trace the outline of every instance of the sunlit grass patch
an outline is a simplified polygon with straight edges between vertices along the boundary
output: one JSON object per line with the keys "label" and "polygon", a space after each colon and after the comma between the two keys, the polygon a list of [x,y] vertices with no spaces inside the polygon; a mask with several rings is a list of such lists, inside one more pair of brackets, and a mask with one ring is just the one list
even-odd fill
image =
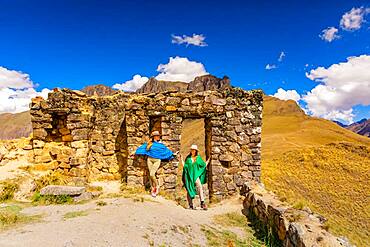
{"label": "sunlit grass patch", "polygon": [[88,214],[88,212],[86,211],[71,211],[73,212],[69,212],[65,214],[64,214],[63,218],[66,219],[74,218],[83,216],[87,216]]}
{"label": "sunlit grass patch", "polygon": [[32,222],[36,221],[41,218],[41,215],[37,215],[29,216],[24,214],[20,212],[22,209],[22,207],[14,205],[10,205],[12,206],[7,206],[0,208],[0,230],[7,229],[7,228],[21,224]]}
{"label": "sunlit grass patch", "polygon": [[208,246],[222,247],[226,246],[245,247],[260,247],[265,245],[261,242],[255,239],[251,238],[242,238],[235,233],[229,230],[220,230],[213,227],[207,226],[202,226],[201,230],[203,231],[206,237]]}
{"label": "sunlit grass patch", "polygon": [[42,195],[38,192],[36,192],[33,197],[32,200],[33,204],[36,205],[41,205],[60,204],[71,204],[73,203],[73,199],[71,196],[67,195]]}
{"label": "sunlit grass patch", "polygon": [[285,199],[297,209],[302,209],[307,206],[315,212],[324,215],[328,220],[326,226],[330,231],[339,236],[343,235],[349,238],[354,243],[359,246],[366,246],[370,241],[370,221],[364,219],[368,219],[370,186],[370,148],[366,146],[352,143],[334,143],[316,147],[308,147],[297,150],[289,151],[272,159],[267,158],[263,159],[262,168],[263,180],[268,190],[272,190],[280,197]]}
{"label": "sunlit grass patch", "polygon": [[[239,212],[232,212],[228,213],[214,216],[213,221],[222,228],[218,229],[213,227],[207,226],[202,226],[202,230],[205,234],[209,246],[264,246],[264,242],[256,238],[254,230],[249,226],[249,222],[246,216],[245,216]],[[240,236],[231,230],[237,228],[243,232],[243,236]]]}

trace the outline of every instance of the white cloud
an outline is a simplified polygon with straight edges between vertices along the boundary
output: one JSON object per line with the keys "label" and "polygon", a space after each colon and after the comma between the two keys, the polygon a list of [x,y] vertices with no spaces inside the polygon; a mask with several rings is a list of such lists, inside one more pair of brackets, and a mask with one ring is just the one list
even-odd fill
{"label": "white cloud", "polygon": [[270,70],[275,69],[278,67],[274,64],[267,64],[265,67],[266,70]]}
{"label": "white cloud", "polygon": [[341,111],[335,110],[330,112],[323,116],[323,117],[327,119],[339,121],[342,120],[347,123],[352,123],[353,121],[353,117],[355,116],[353,113],[353,109],[348,109],[350,110],[345,110]]}
{"label": "white cloud", "polygon": [[41,92],[37,92],[34,88],[16,89],[6,88],[1,88],[0,91],[0,113],[4,113],[8,112],[13,113],[21,112],[29,110],[29,105],[31,101],[31,99],[37,96],[40,96],[46,99],[48,94],[50,90],[45,88]]}
{"label": "white cloud", "polygon": [[10,88],[19,89],[33,87],[33,84],[29,77],[29,75],[24,73],[8,69],[0,66],[0,89],[3,88]]}
{"label": "white cloud", "polygon": [[338,31],[338,29],[334,27],[327,27],[329,28],[324,29],[320,35],[318,36],[322,39],[328,42],[331,42],[336,39],[339,39],[340,37],[341,36],[337,35]]}
{"label": "white cloud", "polygon": [[9,70],[3,67],[0,67],[0,113],[7,113],[5,112],[15,113],[25,111],[29,109],[29,104],[32,98],[37,96],[41,96],[46,99],[50,90],[45,88],[41,92],[37,92],[34,88],[34,85],[30,78],[28,74],[12,70]]}
{"label": "white cloud", "polygon": [[201,63],[193,61],[189,61],[188,58],[176,56],[177,57],[170,57],[168,64],[160,64],[157,69],[158,72],[160,72],[155,78],[158,80],[173,81],[177,81],[188,82],[192,81],[195,77],[208,74],[205,69],[204,65]]}
{"label": "white cloud", "polygon": [[282,51],[279,56],[278,61],[281,62],[282,62],[285,56],[286,56],[284,52]]}
{"label": "white cloud", "polygon": [[297,101],[301,99],[300,95],[298,94],[296,90],[285,90],[281,88],[279,88],[275,94],[271,96],[278,98],[282,100],[293,100],[297,102]]}
{"label": "white cloud", "polygon": [[172,43],[175,44],[186,44],[186,46],[193,45],[202,47],[207,46],[207,43],[204,41],[206,37],[202,34],[193,34],[193,36],[181,35],[183,36],[177,35],[172,35]]}
{"label": "white cloud", "polygon": [[338,120],[341,119],[350,123],[353,119],[352,107],[358,105],[364,105],[366,106],[370,104],[370,55],[363,55],[356,57],[349,57],[346,62],[331,65],[329,68],[319,67],[305,74],[309,79],[322,83],[315,87],[301,98],[307,103],[307,108],[309,113],[315,116]]}
{"label": "white cloud", "polygon": [[149,79],[146,77],[141,77],[143,76],[136,74],[138,75],[134,75],[132,79],[125,82],[125,83],[119,84],[115,84],[112,88],[124,91],[131,92],[135,91],[143,86]]}
{"label": "white cloud", "polygon": [[370,8],[367,8],[362,7],[358,8],[353,8],[348,12],[345,13],[342,17],[340,21],[340,25],[342,29],[349,31],[352,31],[360,29],[362,24],[364,21],[364,16],[369,13],[370,13]]}

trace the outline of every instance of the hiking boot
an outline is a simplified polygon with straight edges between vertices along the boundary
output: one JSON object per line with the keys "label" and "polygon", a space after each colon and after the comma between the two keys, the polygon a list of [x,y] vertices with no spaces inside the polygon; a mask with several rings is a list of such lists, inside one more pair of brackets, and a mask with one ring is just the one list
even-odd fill
{"label": "hiking boot", "polygon": [[192,204],[191,206],[190,204],[189,209],[193,210],[197,210],[196,209]]}
{"label": "hiking boot", "polygon": [[208,210],[208,209],[205,203],[203,202],[201,202],[201,208],[204,210]]}

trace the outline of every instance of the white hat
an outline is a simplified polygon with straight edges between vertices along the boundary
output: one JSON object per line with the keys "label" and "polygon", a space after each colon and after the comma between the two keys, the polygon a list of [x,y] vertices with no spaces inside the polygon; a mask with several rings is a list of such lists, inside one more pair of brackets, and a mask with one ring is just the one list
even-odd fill
{"label": "white hat", "polygon": [[196,150],[198,151],[198,146],[194,144],[190,146],[192,147],[189,149]]}
{"label": "white hat", "polygon": [[160,135],[159,131],[153,131],[151,135],[152,137],[156,136],[160,136]]}

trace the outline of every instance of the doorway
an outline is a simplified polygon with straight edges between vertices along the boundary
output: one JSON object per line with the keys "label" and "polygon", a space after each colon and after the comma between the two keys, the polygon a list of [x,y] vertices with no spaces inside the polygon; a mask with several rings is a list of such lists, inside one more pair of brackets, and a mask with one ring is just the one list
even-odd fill
{"label": "doorway", "polygon": [[[204,161],[208,160],[211,156],[211,133],[210,120],[207,118],[185,118],[182,123],[181,139],[180,143],[181,147],[180,152],[184,160],[189,153],[192,144],[198,145],[199,153]],[[207,183],[203,185],[203,188],[206,200],[210,199],[210,194],[212,183],[212,176],[211,165],[209,165],[207,169]],[[180,163],[178,171],[178,175],[181,179],[183,168],[182,161]],[[198,196],[193,200],[194,205],[199,207],[199,200]],[[186,191],[182,191],[185,193],[185,200],[186,198]],[[182,181],[180,185],[182,185]]]}

